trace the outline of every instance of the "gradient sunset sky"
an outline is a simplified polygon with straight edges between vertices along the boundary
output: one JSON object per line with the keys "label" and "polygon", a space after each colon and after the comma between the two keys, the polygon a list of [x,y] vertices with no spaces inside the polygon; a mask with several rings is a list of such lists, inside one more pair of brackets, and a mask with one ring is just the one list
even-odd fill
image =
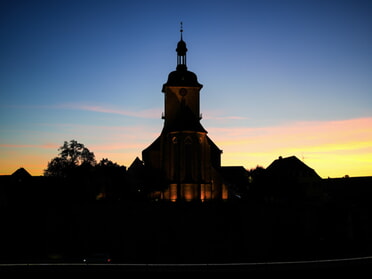
{"label": "gradient sunset sky", "polygon": [[211,138],[223,152],[222,164],[226,166],[243,166],[249,170],[259,165],[265,167],[280,156],[296,156],[317,172],[321,177],[372,176],[372,1],[350,0],[292,0],[163,1],[63,0],[1,0],[0,5],[0,174],[10,174],[20,167],[25,167],[32,175],[41,175],[50,160],[58,155],[58,147],[73,138],[95,153],[97,161],[106,158],[128,167],[160,133],[163,125],[164,96],[160,89],[176,66],[176,45],[180,37],[180,21],[184,27],[183,37],[188,46],[187,61],[188,69],[197,74],[200,83],[204,85],[201,94],[202,123]]}

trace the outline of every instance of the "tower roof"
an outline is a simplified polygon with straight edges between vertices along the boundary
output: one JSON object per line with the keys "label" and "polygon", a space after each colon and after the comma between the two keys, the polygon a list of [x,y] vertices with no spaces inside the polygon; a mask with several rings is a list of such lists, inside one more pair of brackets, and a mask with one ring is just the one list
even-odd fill
{"label": "tower roof", "polygon": [[181,21],[180,36],[180,40],[177,45],[176,51],[178,56],[186,56],[187,49],[186,44],[183,40],[183,35],[182,37],[183,31],[183,24]]}
{"label": "tower roof", "polygon": [[176,71],[171,72],[168,76],[168,80],[163,86],[163,93],[164,91],[164,86],[183,86],[198,87],[202,88],[202,85],[198,82],[196,74],[192,72],[187,70],[186,59],[186,55],[187,49],[186,44],[183,40],[183,35],[182,21],[181,23],[181,31],[180,29],[181,37],[179,42],[178,42],[176,50],[177,54],[177,64]]}
{"label": "tower roof", "polygon": [[202,88],[204,86],[198,82],[196,74],[190,71],[185,70],[181,70],[177,70],[172,72],[168,75],[168,79],[164,86],[183,86],[188,87],[186,86],[194,87],[198,87]]}
{"label": "tower roof", "polygon": [[181,102],[180,110],[178,111],[176,116],[172,121],[172,122],[166,124],[163,129],[163,133],[173,132],[192,131],[207,133],[207,132],[202,125],[199,120],[190,109],[189,107],[184,104],[184,102]]}
{"label": "tower roof", "polygon": [[181,56],[185,55],[187,51],[186,43],[181,39],[178,43],[177,46],[176,50],[178,55]]}

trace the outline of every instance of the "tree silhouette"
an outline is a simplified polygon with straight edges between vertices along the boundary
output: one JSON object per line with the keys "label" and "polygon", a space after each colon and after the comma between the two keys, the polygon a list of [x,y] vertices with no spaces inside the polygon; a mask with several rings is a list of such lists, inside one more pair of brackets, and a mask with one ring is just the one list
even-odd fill
{"label": "tree silhouette", "polygon": [[119,164],[113,162],[107,158],[102,158],[100,162],[97,165],[97,167],[106,168],[118,168],[123,166],[117,165]]}
{"label": "tree silhouette", "polygon": [[94,153],[89,151],[89,149],[84,146],[84,144],[80,143],[75,140],[70,140],[70,142],[65,141],[63,145],[57,150],[61,152],[54,158],[49,162],[46,170],[44,170],[44,175],[47,176],[63,177],[67,177],[75,173],[77,169],[86,169],[95,166],[96,162]]}

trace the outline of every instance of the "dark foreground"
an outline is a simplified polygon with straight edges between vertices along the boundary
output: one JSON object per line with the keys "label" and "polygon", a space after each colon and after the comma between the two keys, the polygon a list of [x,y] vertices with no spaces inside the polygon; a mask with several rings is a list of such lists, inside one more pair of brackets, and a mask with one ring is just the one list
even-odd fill
{"label": "dark foreground", "polygon": [[51,263],[17,264],[0,264],[0,273],[56,273],[71,273],[75,274],[80,273],[141,273],[214,273],[214,272],[223,273],[272,274],[278,275],[291,274],[324,274],[329,272],[333,274],[351,274],[355,275],[360,274],[366,275],[372,274],[372,257],[363,257],[361,258],[337,259],[328,260],[312,261],[277,262],[245,263],[192,264],[94,264],[72,263]]}
{"label": "dark foreground", "polygon": [[368,257],[372,255],[372,206],[356,207],[299,202],[289,204],[267,204],[255,202],[192,204],[128,203],[114,204],[110,203],[72,204],[67,203],[43,205],[35,204],[28,207],[8,207],[1,211],[2,228],[0,235],[3,242],[0,251],[0,263],[47,263],[52,261],[62,263],[84,263],[83,260],[91,255],[108,254],[112,264],[127,263],[182,264],[276,262],[285,262],[327,259]]}
{"label": "dark foreground", "polygon": [[[0,272],[54,272],[77,273],[81,272],[148,273],[183,273],[237,272],[252,273],[322,273],[369,272],[372,266],[372,187],[367,183],[353,193],[348,186],[342,192],[339,187],[333,191],[327,190],[324,195],[313,197],[297,195],[268,196],[258,193],[254,196],[239,200],[199,202],[180,202],[174,203],[136,199],[87,200],[79,198],[74,191],[46,192],[41,196],[33,194],[33,188],[28,188],[28,197],[19,189],[23,196],[11,195],[15,199],[0,204],[1,231]],[[109,258],[110,264],[94,264],[107,262]]]}

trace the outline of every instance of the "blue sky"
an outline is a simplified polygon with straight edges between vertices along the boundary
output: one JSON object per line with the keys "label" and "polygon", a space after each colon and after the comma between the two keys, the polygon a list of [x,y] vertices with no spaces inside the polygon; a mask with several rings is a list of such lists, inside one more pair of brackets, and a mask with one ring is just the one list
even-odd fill
{"label": "blue sky", "polygon": [[[316,127],[349,121],[372,118],[372,1],[287,0],[237,1],[127,1],[13,0],[0,2],[0,96],[0,158],[0,173],[8,173],[22,165],[35,174],[41,173],[48,161],[57,155],[57,149],[65,140],[76,139],[95,153],[98,160],[104,157],[128,166],[160,133],[163,123],[160,118],[164,102],[161,88],[168,75],[176,66],[176,45],[179,39],[180,20],[184,22],[184,36],[188,49],[188,69],[198,74],[199,82],[204,85],[201,95],[202,124],[224,153],[226,164],[243,165],[249,168],[259,165],[266,166],[278,156],[295,155],[301,157],[324,176],[328,173],[326,167],[318,163],[322,157],[309,151],[310,143],[295,154],[290,149],[294,145],[272,132],[310,125],[308,132],[320,133]],[[340,137],[340,141],[353,145],[357,139],[362,137],[364,142],[372,142],[370,128],[366,127],[361,135],[359,130],[349,141]],[[367,149],[361,150],[364,172],[355,174],[372,175],[366,171],[372,164],[370,154],[372,147],[367,143]],[[262,129],[270,131],[265,148],[250,143],[261,136]],[[338,144],[338,135],[345,135],[345,130],[334,131],[332,139],[325,137],[323,131],[324,144]],[[347,166],[356,163],[348,160],[338,171],[331,172],[334,176],[345,174]],[[327,153],[323,159],[329,162],[338,158]],[[309,133],[298,138],[298,142],[307,142]],[[280,148],[272,148],[277,139],[283,141]],[[267,153],[260,151],[261,157],[255,150],[267,149]]]}

